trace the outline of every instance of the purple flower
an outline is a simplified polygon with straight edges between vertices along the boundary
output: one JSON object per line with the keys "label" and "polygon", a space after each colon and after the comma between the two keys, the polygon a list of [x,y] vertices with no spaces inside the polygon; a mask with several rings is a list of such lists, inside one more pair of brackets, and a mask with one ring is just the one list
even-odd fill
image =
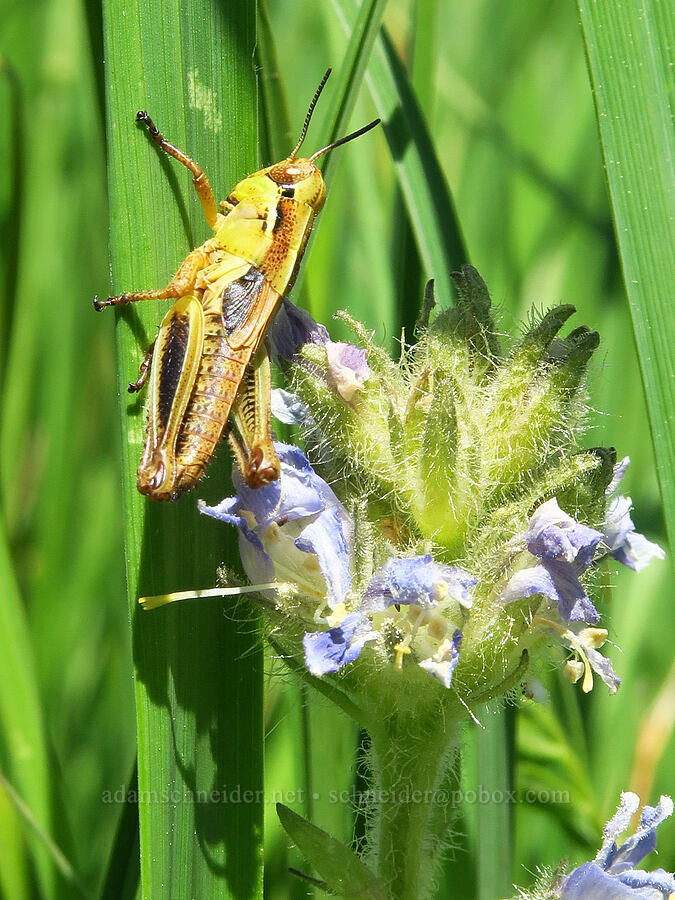
{"label": "purple flower", "polygon": [[311,429],[315,424],[308,408],[297,395],[282,388],[274,388],[271,392],[271,414],[279,421],[285,424],[300,425]]}
{"label": "purple flower", "polygon": [[628,827],[632,817],[639,807],[639,797],[634,793],[626,792],[621,794],[621,802],[617,812],[605,827],[602,846],[594,860],[575,869],[566,877],[562,885],[561,900],[618,900],[622,898],[649,898],[661,900],[675,891],[675,877],[661,869],[648,872],[634,868],[656,847],[656,828],[673,813],[673,803],[670,797],[662,796],[657,807],[645,806],[642,813],[640,825],[635,833],[618,847],[617,840]]}
{"label": "purple flower", "polygon": [[347,614],[340,625],[327,631],[306,633],[303,639],[306,666],[310,673],[316,676],[337,672],[346,664],[354,661],[359,655],[366,642],[377,638],[378,634],[370,626],[369,620],[359,610]]}
{"label": "purple flower", "polygon": [[400,637],[394,647],[396,667],[401,668],[403,658],[414,651],[421,667],[448,688],[458,661],[462,634],[453,624],[472,604],[471,591],[477,580],[462,568],[436,563],[431,555],[390,559],[374,572],[357,609],[347,610],[352,584],[350,560],[354,528],[350,517],[327,483],[314,472],[304,454],[296,447],[276,442],[275,447],[281,463],[280,480],[255,490],[248,487],[237,469],[233,475],[237,494],[212,507],[200,503],[200,511],[238,528],[241,560],[252,583],[289,582],[305,604],[304,617],[330,626],[327,630],[307,632],[303,639],[306,667],[316,677],[335,672],[357,659],[366,643],[381,638],[385,622],[390,635],[392,623]]}
{"label": "purple flower", "polygon": [[455,630],[451,640],[446,639],[440,646],[438,650],[432,657],[422,660],[418,665],[442,683],[446,690],[450,688],[453,674],[459,660],[459,654],[462,638],[461,630]]}
{"label": "purple flower", "polygon": [[427,608],[434,606],[448,595],[466,608],[470,608],[472,604],[470,590],[477,583],[477,579],[459,567],[440,564],[435,562],[430,554],[411,558],[390,559],[375,572],[364,595],[364,606],[370,609],[384,609],[395,604],[403,605],[414,604]]}
{"label": "purple flower", "polygon": [[531,517],[524,538],[528,551],[540,560],[539,564],[517,571],[510,579],[501,595],[501,602],[505,603],[537,594],[543,594],[556,603],[561,617],[565,621],[582,621],[591,624],[597,623],[599,616],[578,578],[592,562],[596,548],[603,536],[601,532],[579,523],[561,509],[556,498],[552,498],[537,508]]}
{"label": "purple flower", "polygon": [[351,587],[350,554],[353,526],[348,514],[328,484],[315,473],[303,453],[297,447],[276,442],[275,447],[281,463],[280,480],[257,489],[249,488],[236,468],[233,478],[237,494],[210,508],[200,501],[200,512],[238,527],[241,560],[251,582],[288,581],[297,585],[302,595],[314,603],[318,612],[327,603],[331,608],[343,602]]}
{"label": "purple flower", "polygon": [[[630,497],[618,495],[609,501],[604,527],[604,542],[610,555],[624,565],[638,572],[647,566],[653,558],[663,559],[666,553],[658,544],[651,542],[635,530],[635,526],[630,515],[632,503]],[[614,493],[624,475],[630,460],[626,457],[615,466],[613,479],[607,490],[608,495]]]}
{"label": "purple flower", "polygon": [[271,358],[277,364],[291,361],[301,346],[307,343],[323,344],[330,340],[327,330],[323,325],[316,322],[308,312],[294,305],[291,301],[284,299],[267,334],[267,340]]}
{"label": "purple flower", "polygon": [[268,332],[267,340],[271,357],[276,364],[292,361],[302,345],[310,343],[323,345],[326,349],[329,384],[347,403],[351,402],[356,392],[361,390],[370,373],[366,358],[366,351],[348,343],[331,341],[327,329],[323,325],[316,322],[309,313],[284,299],[278,312]]}
{"label": "purple flower", "polygon": [[348,343],[327,341],[325,347],[327,356],[329,383],[334,390],[348,403],[352,401],[356,393],[362,389],[365,382],[371,374],[366,359],[366,351]]}
{"label": "purple flower", "polygon": [[[364,594],[360,609],[347,613],[339,625],[324,632],[306,633],[304,642],[306,664],[311,674],[320,675],[335,672],[358,657],[365,644],[379,637],[379,630],[372,620],[394,606],[415,606],[421,609],[414,628],[395,646],[399,668],[403,657],[409,652],[414,632],[434,621],[427,612],[451,601],[466,608],[471,606],[470,590],[477,580],[461,568],[436,563],[430,555],[409,558],[390,559],[375,572]],[[446,637],[447,623],[440,615],[433,631],[438,634],[433,653],[418,664],[446,687],[450,686],[453,673],[458,661],[462,634],[457,628],[451,638]]]}

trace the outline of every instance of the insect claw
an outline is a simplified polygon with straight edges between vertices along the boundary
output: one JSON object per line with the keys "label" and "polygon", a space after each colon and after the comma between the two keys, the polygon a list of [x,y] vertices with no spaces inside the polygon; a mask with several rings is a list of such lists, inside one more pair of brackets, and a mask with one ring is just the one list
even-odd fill
{"label": "insect claw", "polygon": [[94,309],[98,312],[102,311],[102,310],[106,304],[105,301],[98,300],[98,296],[93,297],[93,305]]}

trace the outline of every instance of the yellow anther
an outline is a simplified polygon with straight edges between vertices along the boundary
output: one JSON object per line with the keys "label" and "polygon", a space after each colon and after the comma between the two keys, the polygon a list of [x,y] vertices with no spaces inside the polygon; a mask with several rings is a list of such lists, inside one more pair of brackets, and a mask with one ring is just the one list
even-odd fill
{"label": "yellow anther", "polygon": [[347,613],[345,602],[342,602],[337,604],[331,612],[326,618],[326,622],[331,628],[339,626],[343,621]]}

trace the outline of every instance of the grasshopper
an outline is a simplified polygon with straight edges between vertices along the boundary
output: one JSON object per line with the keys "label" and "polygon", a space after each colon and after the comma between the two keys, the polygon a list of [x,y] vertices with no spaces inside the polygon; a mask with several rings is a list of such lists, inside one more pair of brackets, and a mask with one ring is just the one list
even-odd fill
{"label": "grasshopper", "polygon": [[[164,138],[146,111],[139,111],[136,117],[159,148],[188,168],[208,225],[215,235],[189,253],[165,289],[124,293],[104,300],[94,299],[95,310],[147,300],[174,299],[174,304],[162,320],[157,336],[141,364],[139,379],[129,385],[129,392],[139,392],[149,377],[149,411],[145,442],[137,477],[138,491],[155,501],[173,501],[197,483],[210,463],[223,431],[227,429],[229,444],[246,481],[254,489],[278,478],[280,467],[270,433],[270,363],[262,340],[281,302],[294,283],[315,216],[319,213],[327,196],[323,177],[315,162],[325,153],[367,132],[379,123],[379,118],[306,157],[298,157],[317,101],[332,70],[327,70],[310,103],[299,140],[288,157],[241,180],[218,207],[208,179],[196,162]],[[227,423],[231,416],[239,436]]]}

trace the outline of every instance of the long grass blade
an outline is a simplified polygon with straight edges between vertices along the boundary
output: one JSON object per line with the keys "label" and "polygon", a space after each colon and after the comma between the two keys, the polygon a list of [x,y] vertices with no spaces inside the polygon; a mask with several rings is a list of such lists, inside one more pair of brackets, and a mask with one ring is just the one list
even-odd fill
{"label": "long grass blade", "polygon": [[[4,586],[0,593],[0,633],[6,636],[0,656],[0,759],[2,768],[16,790],[9,794],[9,785],[3,777],[3,789],[11,801],[18,794],[42,834],[49,834],[52,828],[50,804],[50,774],[43,719],[27,622],[21,600],[5,535],[4,526],[0,519],[0,583]],[[34,835],[29,839],[41,891],[46,896],[53,896],[55,875],[51,859],[42,842]]]}
{"label": "long grass blade", "polygon": [[[138,608],[136,598],[213,585],[218,563],[237,559],[232,533],[198,516],[194,493],[166,506],[148,504],[134,489],[143,429],[142,402],[122,402],[128,579],[137,686],[138,770],[142,893],[149,897],[258,897],[261,890],[262,803],[245,799],[262,797],[261,659],[255,613],[240,601],[235,612],[221,601],[179,604],[148,613]],[[189,250],[208,236],[187,172],[159,154],[135,121],[136,109],[147,109],[163,133],[202,164],[219,196],[226,196],[233,184],[257,168],[257,110],[253,55],[255,40],[255,3],[249,0],[225,11],[204,0],[185,5],[178,0],[125,3],[109,0],[104,7],[113,287],[117,290],[164,285]],[[163,304],[141,305],[118,316],[120,394],[137,368],[164,312]],[[227,494],[223,458],[199,489],[199,495],[212,502]]]}
{"label": "long grass blade", "polygon": [[675,431],[672,424],[675,405],[675,319],[673,315],[673,275],[675,271],[675,142],[673,138],[673,78],[672,73],[673,17],[666,4],[653,0],[638,4],[617,4],[607,0],[579,0],[579,10],[586,47],[626,292],[630,303],[649,413],[667,525],[671,543],[675,537]]}
{"label": "long grass blade", "polygon": [[512,773],[510,769],[512,734],[509,724],[509,710],[501,709],[495,716],[484,716],[484,729],[478,729],[476,736],[478,781],[479,788],[488,800],[478,804],[477,876],[479,900],[491,900],[495,897],[507,896],[511,889],[511,857],[512,851],[511,828],[512,804],[505,801],[512,786]]}
{"label": "long grass blade", "polygon": [[100,895],[101,900],[135,900],[140,890],[140,857],[138,799],[138,782],[137,768],[135,764],[123,802],[114,843]]}
{"label": "long grass blade", "polygon": [[10,799],[24,822],[33,833],[45,849],[72,892],[83,898],[90,898],[94,895],[85,887],[75,869],[57,845],[37,820],[28,806],[0,771],[0,787]]}
{"label": "long grass blade", "polygon": [[[324,146],[342,137],[348,130],[350,117],[379,31],[387,0],[367,0],[359,6],[357,14],[350,29],[350,39],[337,77],[336,92],[329,112],[323,122],[319,146]],[[329,185],[335,154],[329,153],[322,164],[324,178]]]}
{"label": "long grass blade", "polygon": [[[438,304],[444,307],[450,305],[453,294],[449,272],[469,259],[445,177],[437,158],[423,115],[409,82],[406,72],[386,31],[382,31],[375,44],[368,68],[367,81],[378,112],[382,118],[384,130],[393,157],[425,272],[425,278],[434,277]],[[344,29],[350,31],[355,9],[353,0],[333,0]]]}

